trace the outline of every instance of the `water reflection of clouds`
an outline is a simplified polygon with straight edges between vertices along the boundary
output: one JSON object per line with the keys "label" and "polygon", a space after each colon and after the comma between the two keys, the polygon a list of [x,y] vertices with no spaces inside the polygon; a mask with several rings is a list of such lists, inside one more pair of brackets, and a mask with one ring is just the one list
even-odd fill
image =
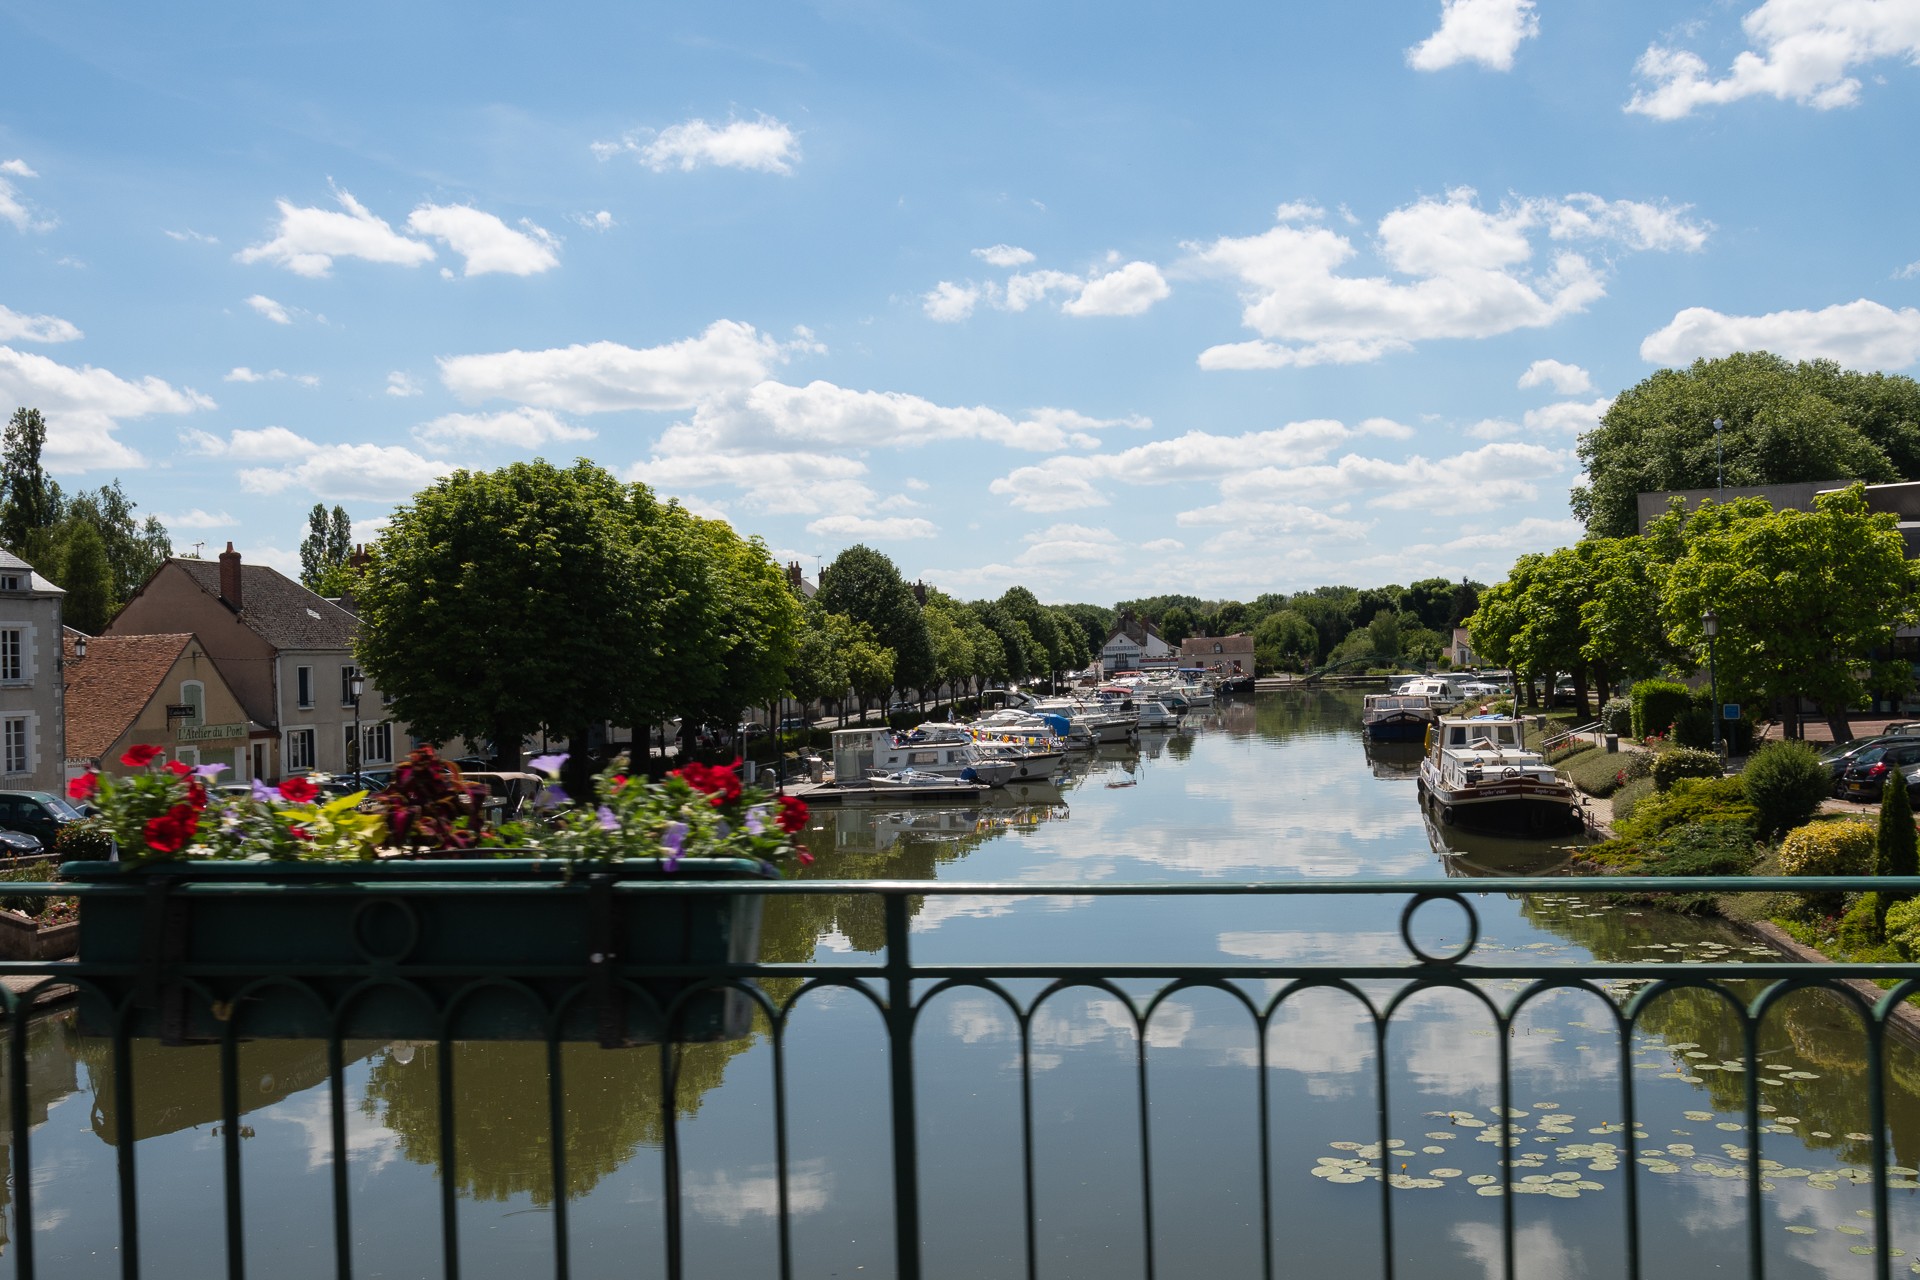
{"label": "water reflection of clouds", "polygon": [[926,898],[921,908],[912,918],[913,932],[930,932],[948,921],[958,919],[991,919],[1012,915],[1019,904],[1039,902],[1045,911],[1062,912],[1088,905],[1093,899],[1082,897],[1022,895],[988,897],[939,896]]}
{"label": "water reflection of clouds", "polygon": [[[1589,1273],[1580,1251],[1563,1241],[1549,1222],[1535,1222],[1516,1229],[1514,1235],[1514,1256],[1523,1262],[1528,1280],[1569,1280]],[[1450,1234],[1460,1244],[1468,1259],[1479,1265],[1483,1275],[1491,1278],[1505,1275],[1502,1228],[1492,1223],[1459,1223],[1450,1228]]]}
{"label": "water reflection of clouds", "polygon": [[[300,1130],[306,1148],[308,1172],[312,1173],[332,1166],[333,1138],[330,1092],[324,1087],[316,1087],[256,1113],[254,1123],[284,1122]],[[350,1111],[346,1131],[346,1145],[349,1165],[368,1173],[378,1173],[400,1156],[400,1136],[382,1124],[355,1123],[355,1116]]]}
{"label": "water reflection of clouds", "polygon": [[[1084,1016],[1072,1008],[1076,992],[1069,990],[1056,994],[1032,1015],[1030,1026],[1030,1063],[1034,1071],[1050,1070],[1064,1063],[1064,1050],[1093,1046],[1124,1050],[1130,1058],[1139,1040],[1133,1015],[1123,1003],[1107,997],[1084,998]],[[948,1031],[966,1044],[1013,1042],[1018,1037],[1014,1016],[1005,1004],[989,997],[955,997],[948,1001]],[[1176,1000],[1161,1003],[1145,1027],[1148,1048],[1171,1050],[1183,1047],[1196,1026],[1194,1009]],[[1011,1070],[1019,1067],[1018,1054],[1004,1064]]]}
{"label": "water reflection of clouds", "polygon": [[[689,1175],[682,1181],[682,1195],[689,1208],[699,1215],[737,1228],[750,1217],[772,1219],[780,1212],[779,1183],[772,1165],[762,1165],[739,1177],[726,1170]],[[787,1205],[791,1215],[815,1214],[827,1206],[833,1181],[823,1158],[790,1163],[787,1179]]]}

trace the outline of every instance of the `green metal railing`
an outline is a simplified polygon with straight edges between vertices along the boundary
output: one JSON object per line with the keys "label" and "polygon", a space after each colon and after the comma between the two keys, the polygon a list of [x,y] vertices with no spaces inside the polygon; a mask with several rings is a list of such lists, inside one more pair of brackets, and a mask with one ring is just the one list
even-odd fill
{"label": "green metal railing", "polygon": [[[1806,893],[1896,889],[1920,893],[1920,879],[1510,879],[1141,884],[786,881],[732,885],[728,891],[760,896],[829,895],[878,898],[884,910],[885,954],[869,962],[698,966],[611,964],[629,999],[649,1001],[648,979],[695,979],[665,1010],[668,1017],[705,988],[746,990],[765,1017],[770,1042],[778,1275],[793,1276],[785,1035],[796,1000],[823,987],[846,989],[871,1003],[886,1027],[896,1270],[904,1280],[923,1275],[919,1129],[914,1048],[917,1019],[930,1000],[957,988],[976,988],[1002,1000],[1017,1022],[1025,1275],[1038,1277],[1032,1032],[1042,1005],[1061,992],[1086,989],[1119,1002],[1133,1019],[1141,1199],[1140,1240],[1147,1277],[1157,1270],[1147,1025],[1157,1008],[1182,991],[1216,990],[1247,1015],[1256,1034],[1261,1277],[1285,1273],[1276,1245],[1268,1031],[1287,1000],[1303,992],[1332,989],[1360,1002],[1373,1024],[1383,1275],[1394,1275],[1395,1202],[1390,1177],[1388,1030],[1396,1013],[1423,991],[1462,991],[1491,1016],[1499,1046],[1498,1095],[1502,1116],[1513,1114],[1513,1070],[1508,1035],[1533,1001],[1558,990],[1587,992],[1606,1001],[1618,1040],[1626,1205],[1625,1275],[1637,1280],[1642,1268],[1632,1035],[1651,1002],[1683,988],[1710,992],[1737,1014],[1744,1039],[1748,1275],[1765,1275],[1757,1034],[1762,1021],[1787,995],[1812,988],[1829,991],[1860,1019],[1871,1122],[1873,1274],[1888,1280],[1890,1272],[1886,1047],[1903,1000],[1920,989],[1920,965],[1742,962],[1530,964],[1478,953],[1481,926],[1474,899],[1488,895],[1651,898],[1729,890]],[[1046,898],[1114,899],[1375,897],[1397,901],[1406,962],[1337,964],[1072,962],[917,963],[913,955],[912,908],[927,897]],[[364,991],[427,977],[467,981],[460,994],[423,1014],[421,1041],[437,1041],[442,1274],[460,1276],[453,1052],[462,1000],[502,983],[502,975],[477,967],[411,968],[401,960],[253,972],[186,959],[177,975],[189,983],[245,980],[250,996],[283,991],[320,1001],[308,979],[358,979],[352,994],[333,1003],[334,1029],[328,1041],[334,1270],[344,1280],[353,1275],[344,1044],[351,1031],[349,1005]],[[120,991],[140,973],[129,965],[0,961],[0,976],[42,980],[34,990],[0,992],[0,1008],[9,1024],[14,1259],[18,1276],[37,1276],[27,1040],[21,1025],[35,996],[54,986]],[[141,1275],[135,1105],[128,998],[119,1000],[112,1044],[120,1271],[130,1280]],[[547,1012],[554,1033],[546,1041],[553,1187],[552,1275],[572,1274],[560,1028],[570,1005],[593,990],[595,956],[541,973],[577,981]],[[238,1057],[244,1019],[230,1018],[220,1041],[225,1272],[233,1280],[246,1275]],[[674,1049],[666,1045],[626,1051],[660,1054],[665,1273],[678,1280],[685,1268]],[[1450,902],[1467,914],[1466,942],[1451,951],[1431,952],[1419,941],[1414,915],[1432,902]],[[1499,1148],[1504,1276],[1516,1277],[1514,1167],[1505,1142]],[[142,885],[9,885],[11,894],[95,897],[149,893]],[[173,891],[188,899],[300,892],[268,883],[184,884]],[[497,884],[417,883],[376,886],[385,895],[485,895],[503,891]],[[712,894],[712,883],[670,882],[616,886],[616,894]],[[1876,1000],[1864,997],[1850,978],[1891,984]],[[540,893],[586,893],[579,880],[542,886]],[[775,1000],[759,983],[791,978],[790,993]],[[1503,1004],[1489,986],[1524,982]],[[1139,983],[1157,984],[1148,995],[1128,992]]]}

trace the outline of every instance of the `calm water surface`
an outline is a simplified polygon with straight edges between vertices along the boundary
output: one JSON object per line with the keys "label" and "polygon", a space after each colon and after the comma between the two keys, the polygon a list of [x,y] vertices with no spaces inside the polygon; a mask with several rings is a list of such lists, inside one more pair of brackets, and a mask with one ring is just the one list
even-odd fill
{"label": "calm water surface", "polygon": [[[1418,752],[1364,749],[1355,694],[1274,694],[1214,709],[1189,729],[1075,761],[1069,780],[969,812],[821,810],[808,837],[822,877],[1075,882],[1463,876],[1547,871],[1567,856],[1562,846],[1442,836],[1422,823],[1412,780]],[[658,1052],[565,1048],[567,1187],[552,1185],[543,1046],[456,1045],[456,1162],[464,1275],[508,1278],[550,1271],[555,1197],[569,1198],[575,1276],[663,1275]],[[1040,899],[925,899],[914,917],[917,960],[1404,962],[1395,898]],[[1156,1261],[1161,1276],[1257,1276],[1261,1255],[1255,1038],[1245,1012],[1223,992],[1186,990],[1163,1002],[1147,1026]],[[1562,993],[1533,1002],[1510,1036],[1515,1180],[1542,1189],[1514,1200],[1522,1274],[1550,1278],[1623,1275],[1626,1192],[1619,1045],[1598,996]],[[1135,1023],[1112,993],[1085,989],[1056,994],[1032,1019],[1038,1259],[1044,1277],[1140,1276],[1144,1263]],[[1474,1182],[1498,1173],[1494,1129],[1500,1047],[1485,1012],[1461,992],[1438,992],[1404,1005],[1385,1039],[1390,1127],[1395,1266],[1423,1277],[1500,1275],[1501,1202]],[[1376,1273],[1384,1257],[1380,1186],[1349,1171],[1379,1139],[1378,1043],[1371,1017],[1349,996],[1320,990],[1289,998],[1268,1036],[1276,1255],[1285,1274]],[[1745,1266],[1742,1033],[1709,1002],[1672,998],[1654,1007],[1627,1051],[1638,1107],[1644,1275],[1679,1276]],[[1779,1276],[1871,1275],[1867,1127],[1862,1040],[1836,1005],[1809,994],[1786,1001],[1760,1032],[1767,1273]],[[1017,1023],[1001,1001],[964,988],[931,1000],[916,1032],[928,1274],[957,1277],[1024,1276]],[[867,1000],[826,988],[798,1001],[786,1042],[795,1273],[879,1278],[893,1273],[885,1038]],[[771,1047],[762,1036],[685,1050],[679,1100],[689,1275],[775,1274]],[[350,1176],[357,1276],[440,1275],[437,1046],[360,1043],[348,1045]],[[111,1055],[56,1014],[29,1028],[36,1226],[43,1275],[118,1275]],[[323,1045],[264,1041],[240,1050],[249,1264],[275,1277],[332,1276],[330,1126]],[[133,1056],[144,1274],[198,1278],[223,1268],[217,1049],[138,1045]],[[1751,944],[1728,928],[1653,912],[1482,897],[1480,954],[1575,966],[1587,959],[1741,959]],[[878,902],[850,896],[770,903],[766,958],[831,964],[873,956],[884,934]],[[1894,1245],[1920,1256],[1920,1066],[1902,1049],[1890,1061]],[[1435,907],[1421,934],[1434,949],[1461,940],[1462,922]]]}

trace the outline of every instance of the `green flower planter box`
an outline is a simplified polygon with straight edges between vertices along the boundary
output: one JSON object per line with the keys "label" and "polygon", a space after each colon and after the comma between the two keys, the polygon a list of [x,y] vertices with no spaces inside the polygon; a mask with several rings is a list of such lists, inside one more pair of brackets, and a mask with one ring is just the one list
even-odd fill
{"label": "green flower planter box", "polygon": [[[227,861],[66,863],[61,874],[70,881],[138,884],[142,894],[85,897],[80,913],[78,958],[82,963],[130,966],[130,974],[95,978],[99,994],[82,993],[78,1017],[83,1034],[127,1033],[176,1043],[221,1040],[230,1021],[240,1038],[503,1039],[596,1041],[607,1047],[741,1038],[749,1032],[754,998],[737,987],[699,987],[700,977],[622,974],[624,966],[746,964],[758,959],[762,899],[725,890],[725,882],[778,877],[770,867],[747,859],[687,859],[671,874],[654,858],[574,868],[550,860],[387,860],[350,863]],[[613,891],[616,882],[713,881],[714,892]],[[284,892],[178,893],[186,885],[267,885]]]}

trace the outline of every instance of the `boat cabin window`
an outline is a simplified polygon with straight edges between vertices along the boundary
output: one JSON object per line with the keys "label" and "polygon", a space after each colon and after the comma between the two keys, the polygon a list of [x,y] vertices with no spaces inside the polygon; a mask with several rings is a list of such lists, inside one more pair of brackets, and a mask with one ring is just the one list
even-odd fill
{"label": "boat cabin window", "polygon": [[1447,745],[1464,747],[1483,740],[1497,747],[1513,747],[1518,745],[1517,727],[1513,725],[1451,725],[1448,730]]}
{"label": "boat cabin window", "polygon": [[930,751],[915,751],[909,753],[907,759],[909,765],[921,765],[938,763],[938,753]]}

